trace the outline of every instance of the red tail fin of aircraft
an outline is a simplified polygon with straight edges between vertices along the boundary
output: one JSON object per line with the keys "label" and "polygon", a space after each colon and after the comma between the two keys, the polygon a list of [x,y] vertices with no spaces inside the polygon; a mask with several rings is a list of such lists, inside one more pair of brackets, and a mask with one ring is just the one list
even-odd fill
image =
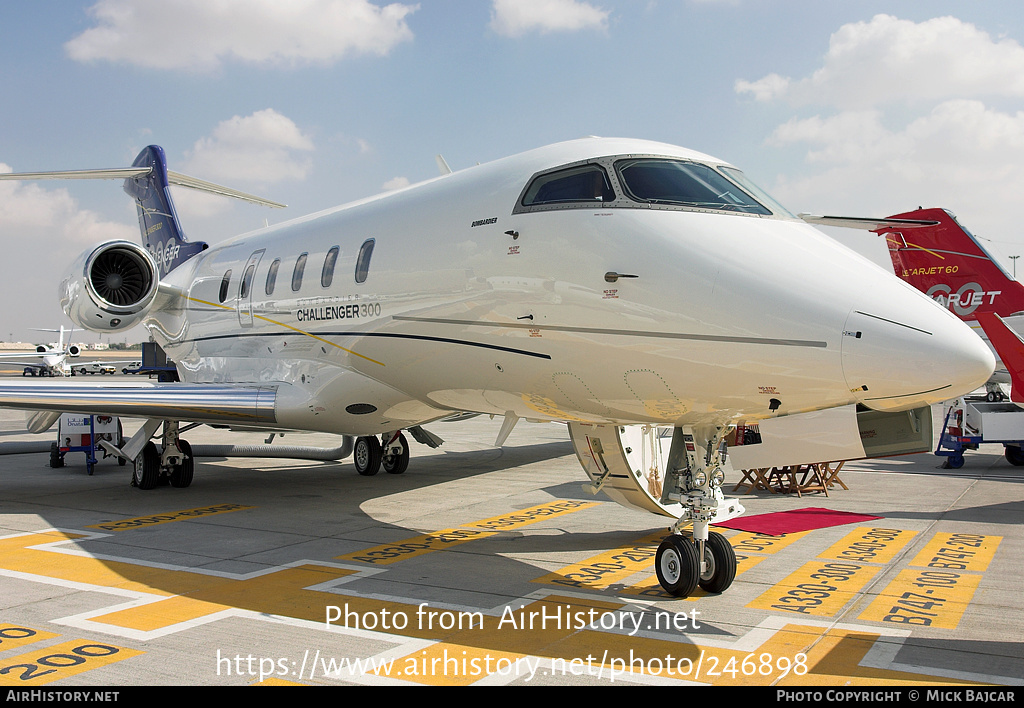
{"label": "red tail fin of aircraft", "polygon": [[889,218],[936,221],[935,225],[911,227],[887,226],[873,230],[885,237],[896,275],[931,297],[963,319],[973,320],[983,313],[993,313],[1004,317],[1024,310],[1024,286],[1009,275],[991,256],[971,233],[961,226],[953,215],[944,209],[919,209]]}
{"label": "red tail fin of aircraft", "polygon": [[1011,400],[1020,406],[1024,406],[1024,341],[996,314],[989,312],[982,312],[977,314],[977,319],[1009,374],[1011,379]]}

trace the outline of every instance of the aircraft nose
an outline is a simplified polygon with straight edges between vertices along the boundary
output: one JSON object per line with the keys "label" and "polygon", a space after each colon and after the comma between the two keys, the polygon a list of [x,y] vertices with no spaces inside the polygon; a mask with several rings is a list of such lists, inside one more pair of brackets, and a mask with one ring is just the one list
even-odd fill
{"label": "aircraft nose", "polygon": [[892,287],[865,300],[849,314],[842,338],[842,367],[848,385],[861,404],[876,410],[904,410],[949,400],[977,389],[987,381],[996,366],[994,356],[980,338],[964,323],[929,299],[895,282]]}

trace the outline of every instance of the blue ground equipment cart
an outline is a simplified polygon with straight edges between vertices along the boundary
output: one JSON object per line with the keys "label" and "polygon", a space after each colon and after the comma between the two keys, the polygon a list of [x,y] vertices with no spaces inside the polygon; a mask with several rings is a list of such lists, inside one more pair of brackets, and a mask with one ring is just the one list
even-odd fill
{"label": "blue ground equipment cart", "polygon": [[943,467],[957,469],[964,465],[964,450],[977,450],[981,443],[1003,443],[1005,458],[1015,466],[1024,466],[1024,411],[1011,402],[992,402],[980,397],[962,397],[948,403],[938,445],[934,454],[948,458]]}
{"label": "blue ground equipment cart", "polygon": [[[98,451],[104,459],[110,455],[98,445],[100,440],[107,440],[119,447],[124,443],[122,427],[118,417],[106,415],[90,415],[65,413],[61,415],[58,425],[58,438],[56,442],[51,443],[50,456],[50,468],[64,467],[65,454],[72,452],[84,452],[86,457],[87,473],[91,476],[98,460],[97,455]],[[118,458],[118,465],[125,465],[124,458]]]}

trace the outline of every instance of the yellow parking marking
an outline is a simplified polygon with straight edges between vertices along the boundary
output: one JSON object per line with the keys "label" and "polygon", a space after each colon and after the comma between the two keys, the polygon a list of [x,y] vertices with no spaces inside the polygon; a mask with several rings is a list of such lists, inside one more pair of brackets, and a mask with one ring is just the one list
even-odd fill
{"label": "yellow parking marking", "polygon": [[638,539],[635,543],[618,547],[607,552],[570,565],[536,579],[532,582],[580,588],[597,589],[605,589],[639,572],[649,571],[657,553],[657,548],[666,534],[663,530]]}
{"label": "yellow parking marking", "polygon": [[909,565],[946,570],[984,572],[988,568],[1003,537],[958,533],[937,533],[934,537]]}
{"label": "yellow parking marking", "polygon": [[54,633],[28,628],[20,625],[10,624],[0,624],[0,651],[8,651],[17,649],[21,649],[35,642],[49,639],[60,636]]}
{"label": "yellow parking marking", "polygon": [[236,504],[222,504],[205,507],[164,513],[96,524],[85,527],[110,532],[116,532],[180,521],[235,511],[255,508],[255,507]]}
{"label": "yellow parking marking", "polygon": [[758,652],[767,650],[778,656],[793,656],[798,650],[806,653],[805,665],[807,669],[803,674],[793,671],[774,686],[831,686],[847,688],[853,686],[883,687],[888,686],[913,686],[978,685],[973,682],[932,675],[909,673],[866,665],[864,659],[880,636],[873,633],[848,629],[828,629],[798,625],[789,625],[778,632]]}
{"label": "yellow parking marking", "polygon": [[750,603],[746,607],[756,609],[782,611],[814,616],[831,617],[841,610],[881,569],[848,563],[825,560],[816,560],[806,564]]}
{"label": "yellow parking marking", "polygon": [[385,565],[398,561],[416,557],[429,553],[444,550],[471,541],[496,535],[496,532],[488,532],[477,529],[452,528],[425,534],[390,544],[385,544],[337,557],[338,560],[367,562],[377,565]]}
{"label": "yellow parking marking", "polygon": [[[286,617],[324,625],[324,607],[335,604],[360,617],[366,628],[385,633],[395,641],[416,640],[415,649],[407,649],[399,680],[414,682],[454,681],[455,663],[449,662],[446,674],[426,677],[411,673],[420,658],[444,657],[446,647],[462,669],[462,658],[491,657],[491,674],[523,677],[527,658],[542,676],[588,681],[601,675],[606,681],[615,670],[717,684],[798,685],[829,683],[859,685],[903,684],[934,685],[952,683],[944,677],[860,666],[861,662],[881,633],[780,623],[755,647],[734,648],[699,644],[704,619],[690,602],[638,610],[617,600],[550,596],[540,600],[525,600],[489,614],[435,608],[424,603],[392,601],[318,589],[353,571],[307,562],[246,577],[212,576],[189,570],[149,567],[129,561],[103,560],[36,547],[77,537],[73,534],[52,531],[0,539],[0,571],[39,576],[39,581],[92,583],[96,591],[133,589],[155,599],[148,605],[116,610],[104,616],[90,615],[88,621],[97,625],[162,627],[169,631],[196,627],[182,618],[201,619],[210,604],[249,611],[248,617]],[[67,676],[139,653],[100,641],[76,640],[16,657],[4,657],[2,678],[19,682]],[[923,569],[917,577],[931,581],[950,580],[939,571]]]}
{"label": "yellow parking marking", "polygon": [[546,519],[553,518],[600,505],[596,502],[582,502],[571,500],[559,500],[538,505],[517,511],[466,524],[461,524],[460,527],[497,531],[514,530]]}
{"label": "yellow parking marking", "polygon": [[778,536],[749,532],[742,532],[728,538],[736,553],[764,553],[773,554],[785,548],[807,536],[810,532],[806,531]]}
{"label": "yellow parking marking", "polygon": [[19,686],[32,686],[41,685],[66,678],[144,653],[133,649],[79,639],[67,642],[10,658],[0,663],[0,685]]}
{"label": "yellow parking marking", "polygon": [[[656,575],[654,575],[619,592],[620,595],[650,598],[674,598],[661,587]],[[765,559],[765,557],[737,555],[737,565],[736,578]],[[688,599],[690,601],[696,601],[710,595],[698,587]]]}
{"label": "yellow parking marking", "polygon": [[955,629],[978,587],[982,576],[947,570],[925,570],[910,568],[900,572],[894,581],[887,586],[879,597],[860,615],[859,619],[886,623],[908,627],[932,627],[948,629]]}
{"label": "yellow parking marking", "polygon": [[915,531],[880,528],[874,527],[861,527],[852,531],[817,557],[856,563],[890,563],[893,559],[909,542],[916,535]]}
{"label": "yellow parking marking", "polygon": [[490,537],[501,531],[517,529],[533,523],[592,507],[598,503],[560,500],[535,506],[512,513],[468,523],[452,528],[425,534],[400,541],[381,545],[336,557],[338,560],[355,561],[384,565],[453,547],[469,541]]}

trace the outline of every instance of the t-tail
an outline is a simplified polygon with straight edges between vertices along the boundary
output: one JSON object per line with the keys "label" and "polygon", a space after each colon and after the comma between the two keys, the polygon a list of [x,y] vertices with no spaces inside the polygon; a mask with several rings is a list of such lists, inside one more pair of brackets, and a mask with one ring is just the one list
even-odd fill
{"label": "t-tail", "polygon": [[124,181],[124,191],[136,200],[137,209],[143,246],[154,256],[162,277],[197,253],[207,248],[206,242],[189,242],[183,232],[172,201],[164,150],[158,146],[148,146],[134,160],[133,167],[149,168],[147,172],[128,178]]}
{"label": "t-tail", "polygon": [[205,242],[189,242],[185,236],[175,210],[169,186],[180,186],[276,208],[282,208],[286,205],[168,170],[164,150],[159,146],[151,145],[142,150],[131,167],[41,172],[0,174],[0,180],[75,179],[124,179],[124,189],[136,202],[143,245],[155,259],[161,277],[206,248]]}
{"label": "t-tail", "polygon": [[896,275],[934,299],[965,321],[976,320],[979,314],[991,313],[1005,317],[1024,311],[1024,286],[1003,269],[974,236],[958,222],[954,215],[944,209],[930,208],[894,215],[888,219],[932,222],[926,225],[886,225],[872,230],[884,236]]}

